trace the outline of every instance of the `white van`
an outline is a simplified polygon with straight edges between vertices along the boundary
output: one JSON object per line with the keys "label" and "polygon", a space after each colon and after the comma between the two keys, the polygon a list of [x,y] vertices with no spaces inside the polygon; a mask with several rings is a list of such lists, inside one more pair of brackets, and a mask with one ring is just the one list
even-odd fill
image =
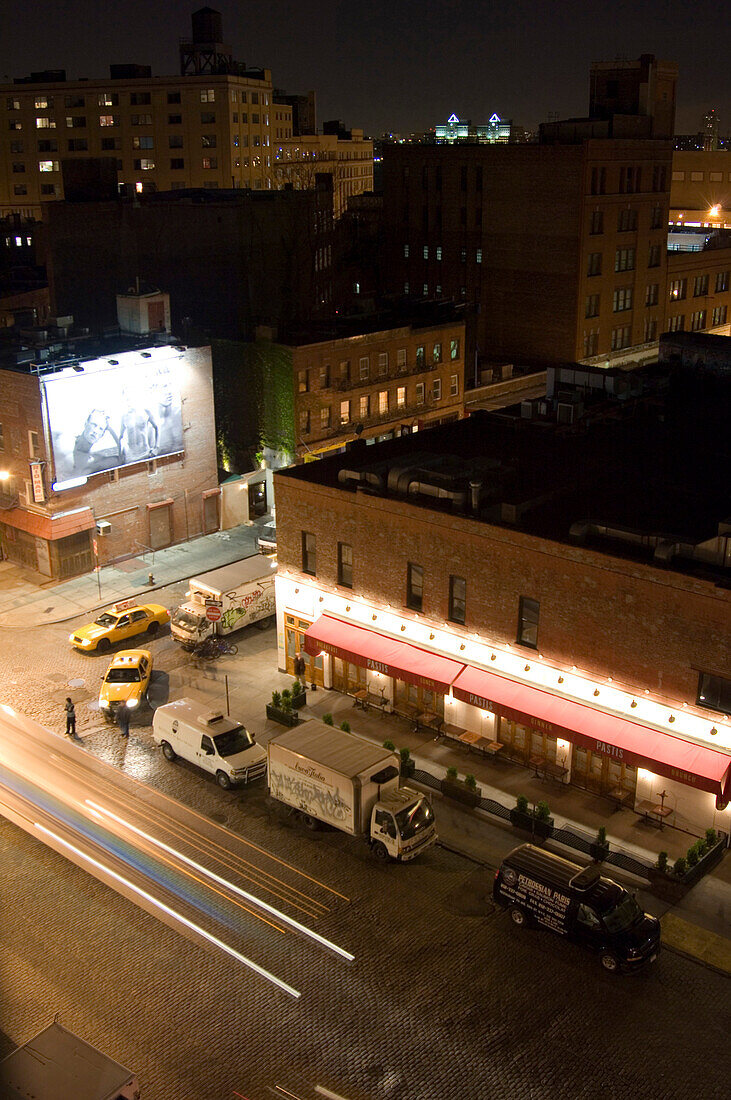
{"label": "white van", "polygon": [[160,745],[167,760],[173,762],[178,755],[214,775],[219,786],[227,790],[237,783],[247,783],[266,774],[267,756],[265,749],[256,744],[254,736],[240,723],[192,699],[184,698],[157,708],[153,717],[153,740]]}

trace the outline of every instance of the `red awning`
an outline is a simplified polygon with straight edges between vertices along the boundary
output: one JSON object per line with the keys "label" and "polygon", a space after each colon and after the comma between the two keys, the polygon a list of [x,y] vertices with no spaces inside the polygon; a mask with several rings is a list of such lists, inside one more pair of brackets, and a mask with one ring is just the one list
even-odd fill
{"label": "red awning", "polygon": [[408,643],[393,639],[368,629],[352,625],[324,614],[305,632],[305,651],[314,656],[323,651],[365,668],[438,692],[446,693],[456,677],[465,667],[463,663],[431,653]]}
{"label": "red awning", "polygon": [[94,516],[88,506],[66,512],[53,514],[31,512],[19,507],[7,510],[0,510],[0,522],[34,536],[50,541],[55,541],[94,528],[95,524]]}
{"label": "red awning", "polygon": [[723,753],[603,712],[589,706],[561,698],[543,690],[522,684],[475,667],[466,666],[453,684],[454,697],[483,709],[490,709],[501,715],[633,766],[645,767],[667,778],[716,794],[722,794],[729,781],[731,757]]}

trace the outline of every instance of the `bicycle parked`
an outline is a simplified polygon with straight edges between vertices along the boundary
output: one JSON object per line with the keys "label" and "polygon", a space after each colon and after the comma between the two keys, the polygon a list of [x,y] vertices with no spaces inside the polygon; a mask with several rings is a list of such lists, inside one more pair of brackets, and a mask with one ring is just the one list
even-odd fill
{"label": "bicycle parked", "polygon": [[238,653],[238,647],[220,635],[210,635],[195,646],[192,652],[193,656],[205,660],[214,660],[225,655],[234,655]]}

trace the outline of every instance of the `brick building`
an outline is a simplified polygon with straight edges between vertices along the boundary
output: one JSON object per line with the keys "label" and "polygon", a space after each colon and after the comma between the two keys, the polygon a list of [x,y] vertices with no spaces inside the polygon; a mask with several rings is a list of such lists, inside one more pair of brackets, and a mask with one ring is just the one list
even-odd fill
{"label": "brick building", "polygon": [[[547,769],[564,781],[631,806],[665,789],[674,824],[692,831],[716,825],[729,831],[731,672],[729,662],[728,514],[717,476],[719,461],[729,473],[722,394],[705,378],[707,408],[699,408],[692,371],[670,381],[663,374],[550,369],[548,400],[554,402],[554,423],[485,414],[371,448],[355,445],[345,454],[276,474],[279,574],[277,580],[279,664],[290,671],[296,651],[307,651],[309,678],[342,691],[367,690],[390,709],[483,744],[518,764]],[[709,432],[701,446],[699,423]]]}
{"label": "brick building", "polygon": [[306,321],[331,308],[332,183],[328,175],[317,175],[315,190],[259,193],[248,191],[182,191],[107,202],[54,203],[46,211],[47,264],[53,314],[74,316],[79,323],[97,330],[116,323],[115,297],[140,280],[164,287],[170,296],[173,330],[189,340],[191,330],[231,339],[252,338],[256,324],[287,325]]}
{"label": "brick building", "polygon": [[96,562],[103,564],[219,529],[218,491],[210,350],[155,346],[136,351],[114,352],[102,358],[76,358],[71,366],[0,370],[0,537],[3,555],[56,580],[90,570]]}

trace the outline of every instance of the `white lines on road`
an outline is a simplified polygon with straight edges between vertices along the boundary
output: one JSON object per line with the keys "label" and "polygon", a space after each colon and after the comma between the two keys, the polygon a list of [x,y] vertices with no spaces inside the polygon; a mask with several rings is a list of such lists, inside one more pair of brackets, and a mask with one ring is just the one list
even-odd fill
{"label": "white lines on road", "polygon": [[260,908],[272,916],[346,960],[351,962],[355,959],[352,954],[245,890],[232,883],[161,841],[140,829],[111,811],[86,798],[86,804],[98,815],[106,816],[146,841],[186,864],[201,874]]}
{"label": "white lines on road", "polygon": [[294,998],[299,999],[301,993],[201,927],[188,919],[107,866],[103,864],[38,822],[34,822],[35,828],[95,868],[123,885],[146,901],[248,968]]}

